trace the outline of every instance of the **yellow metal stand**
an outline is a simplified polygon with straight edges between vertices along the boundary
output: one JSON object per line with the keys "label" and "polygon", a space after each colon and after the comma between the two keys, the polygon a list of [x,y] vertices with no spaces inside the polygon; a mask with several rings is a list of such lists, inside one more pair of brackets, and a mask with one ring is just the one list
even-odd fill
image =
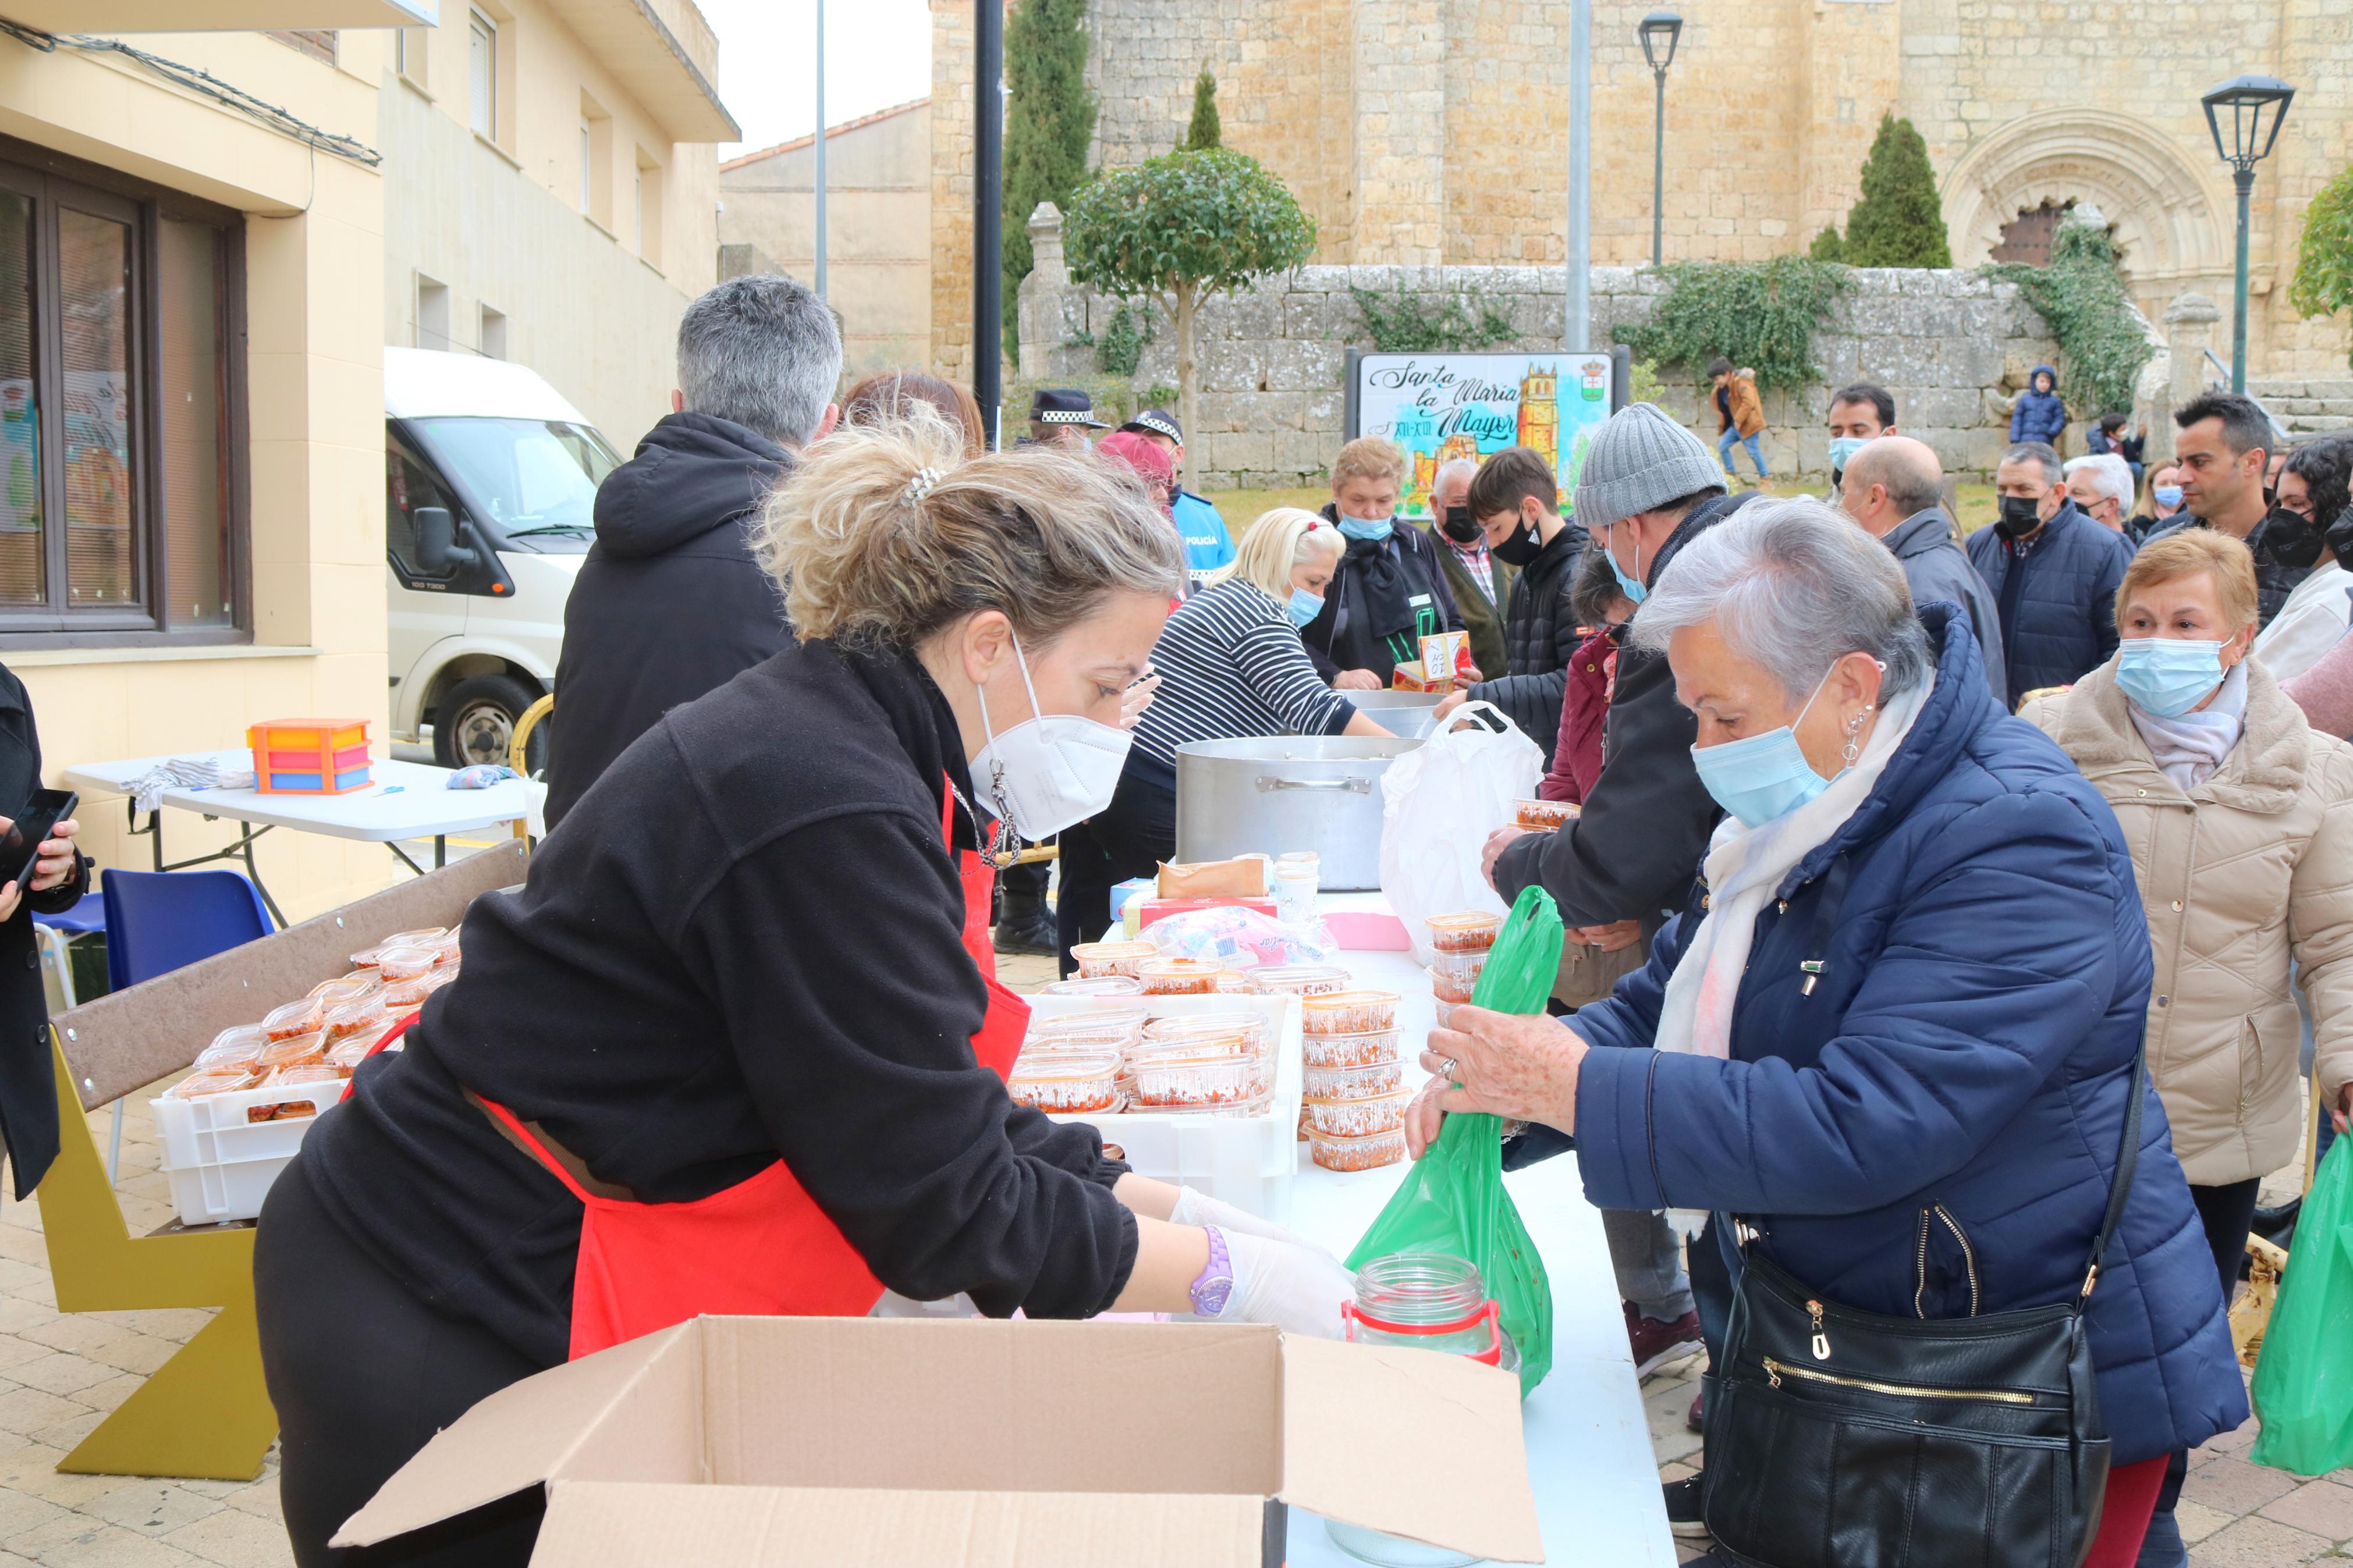
{"label": "yellow metal stand", "polygon": [[150,1377],[58,1464],[60,1471],[234,1480],[257,1479],[279,1425],[262,1377],[252,1276],[254,1228],[211,1228],[132,1237],[53,1028],[52,1046],[60,1127],[60,1152],[37,1190],[58,1306],[64,1312],[218,1307],[218,1315]]}

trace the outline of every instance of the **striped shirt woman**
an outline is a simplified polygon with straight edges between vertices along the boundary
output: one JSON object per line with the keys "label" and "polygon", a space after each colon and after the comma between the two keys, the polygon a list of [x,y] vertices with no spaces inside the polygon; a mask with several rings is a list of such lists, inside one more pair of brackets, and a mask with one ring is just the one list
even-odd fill
{"label": "striped shirt woman", "polygon": [[1336,527],[1311,511],[1285,508],[1267,512],[1243,535],[1231,576],[1189,598],[1167,621],[1152,658],[1161,687],[1140,720],[1117,793],[1108,809],[1061,835],[1058,931],[1065,975],[1073,969],[1071,944],[1098,939],[1109,921],[1109,889],[1128,878],[1148,875],[1176,853],[1176,748],[1193,742],[1293,734],[1386,736],[1388,732],[1322,681],[1297,631],[1317,614],[1345,544]]}

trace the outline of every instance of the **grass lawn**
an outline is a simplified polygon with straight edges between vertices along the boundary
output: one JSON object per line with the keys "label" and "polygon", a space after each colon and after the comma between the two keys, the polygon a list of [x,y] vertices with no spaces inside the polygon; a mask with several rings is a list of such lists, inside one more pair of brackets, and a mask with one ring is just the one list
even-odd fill
{"label": "grass lawn", "polygon": [[[1279,506],[1299,506],[1313,510],[1320,507],[1331,498],[1328,487],[1319,485],[1288,489],[1237,489],[1211,494],[1236,539],[1264,511]],[[1990,484],[1963,483],[1958,487],[1958,524],[1964,537],[1992,522],[1997,511],[1994,489]],[[1806,493],[1802,488],[1790,493]]]}

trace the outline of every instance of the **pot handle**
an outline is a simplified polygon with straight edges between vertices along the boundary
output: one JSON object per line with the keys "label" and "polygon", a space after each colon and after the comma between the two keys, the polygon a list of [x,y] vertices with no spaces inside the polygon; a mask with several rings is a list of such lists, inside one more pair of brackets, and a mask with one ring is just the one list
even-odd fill
{"label": "pot handle", "polygon": [[1336,791],[1370,795],[1372,782],[1364,776],[1322,779],[1288,779],[1262,773],[1256,778],[1257,788],[1262,792],[1280,790]]}

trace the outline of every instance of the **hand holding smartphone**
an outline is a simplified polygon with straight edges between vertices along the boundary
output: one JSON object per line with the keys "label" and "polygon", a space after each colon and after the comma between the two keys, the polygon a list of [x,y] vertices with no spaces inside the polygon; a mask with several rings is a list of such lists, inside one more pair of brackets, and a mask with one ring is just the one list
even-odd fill
{"label": "hand holding smartphone", "polygon": [[78,806],[78,795],[69,791],[38,789],[0,838],[0,884],[13,885],[21,896],[38,871],[40,846],[58,823],[70,817]]}

